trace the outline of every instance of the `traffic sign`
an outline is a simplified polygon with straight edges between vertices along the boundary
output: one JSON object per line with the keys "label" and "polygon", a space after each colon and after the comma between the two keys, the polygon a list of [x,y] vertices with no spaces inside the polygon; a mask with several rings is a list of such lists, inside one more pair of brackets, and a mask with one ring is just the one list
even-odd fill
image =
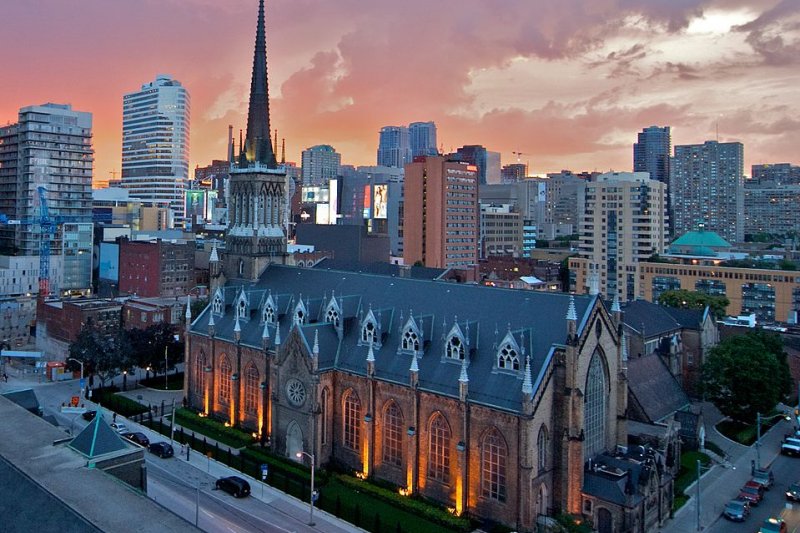
{"label": "traffic sign", "polygon": [[71,403],[72,407],[76,407],[78,406],[80,401],[80,397],[78,396],[72,396],[71,399]]}
{"label": "traffic sign", "polygon": [[268,464],[261,464],[260,467],[261,473],[261,477],[262,481],[265,481],[268,475]]}
{"label": "traffic sign", "polygon": [[85,378],[80,378],[79,382],[81,390],[85,388]]}

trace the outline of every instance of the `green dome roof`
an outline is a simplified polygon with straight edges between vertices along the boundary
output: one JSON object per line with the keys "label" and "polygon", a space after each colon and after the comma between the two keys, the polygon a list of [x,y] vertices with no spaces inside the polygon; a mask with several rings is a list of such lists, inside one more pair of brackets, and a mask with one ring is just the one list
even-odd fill
{"label": "green dome roof", "polygon": [[712,248],[730,248],[731,244],[714,232],[710,231],[690,231],[680,237],[672,242],[672,246]]}

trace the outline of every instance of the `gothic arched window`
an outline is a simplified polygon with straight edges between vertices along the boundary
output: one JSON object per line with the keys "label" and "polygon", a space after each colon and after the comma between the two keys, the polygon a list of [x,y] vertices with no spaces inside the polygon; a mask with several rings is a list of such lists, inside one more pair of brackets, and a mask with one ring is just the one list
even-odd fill
{"label": "gothic arched window", "polygon": [[402,349],[410,351],[419,351],[420,346],[419,337],[417,333],[414,329],[415,328],[408,326],[404,332],[402,338]]}
{"label": "gothic arched window", "polygon": [[221,315],[223,311],[223,304],[222,295],[218,291],[214,297],[212,305],[212,311],[214,314]]}
{"label": "gothic arched window", "polygon": [[340,319],[338,310],[332,306],[330,306],[327,311],[326,316],[326,322],[333,324],[334,326],[338,328],[340,323]]}
{"label": "gothic arched window", "polygon": [[403,416],[398,406],[394,401],[390,401],[384,412],[383,443],[383,459],[386,463],[398,466],[402,465],[402,446],[403,424]]}
{"label": "gothic arched window", "polygon": [[258,370],[255,365],[251,363],[248,367],[245,373],[245,382],[244,393],[245,399],[244,406],[245,412],[252,414],[257,414],[258,410],[259,387],[260,375]]}
{"label": "gothic arched window", "polygon": [[205,386],[205,375],[206,357],[204,353],[200,352],[197,357],[196,361],[195,370],[195,392],[200,395],[204,394]]}
{"label": "gothic arched window", "polygon": [[596,350],[589,365],[585,388],[584,405],[584,430],[585,434],[584,449],[584,459],[592,458],[606,449],[606,427],[608,392],[606,372],[602,354]]}
{"label": "gothic arched window", "polygon": [[518,370],[520,369],[520,364],[518,354],[515,346],[507,342],[502,344],[498,353],[498,357],[497,362],[498,368]]}
{"label": "gothic arched window", "polygon": [[275,324],[275,311],[271,304],[267,304],[264,309],[262,319],[266,323],[271,324]]}
{"label": "gothic arched window", "polygon": [[247,304],[246,300],[242,296],[239,300],[237,308],[237,314],[238,318],[242,319],[247,318]]}
{"label": "gothic arched window", "polygon": [[441,414],[437,413],[432,418],[429,425],[428,473],[428,477],[444,483],[449,483],[450,467],[450,445],[451,435],[449,426],[444,418]]}
{"label": "gothic arched window", "polygon": [[537,440],[537,457],[538,475],[540,475],[547,469],[547,455],[548,439],[546,427],[543,425],[540,429]]}
{"label": "gothic arched window", "polygon": [[500,501],[505,501],[506,497],[506,479],[507,447],[504,439],[496,428],[492,428],[485,436],[482,443],[481,472],[482,496]]}
{"label": "gothic arched window", "polygon": [[448,358],[462,360],[465,358],[465,349],[463,339],[458,335],[454,334],[448,339],[447,346],[447,350],[446,354]]}
{"label": "gothic arched window", "polygon": [[220,374],[220,389],[219,391],[220,401],[227,403],[231,400],[231,384],[232,368],[226,355],[222,355],[219,368]]}
{"label": "gothic arched window", "polygon": [[321,444],[327,444],[328,440],[329,415],[328,411],[329,407],[329,393],[327,388],[323,388],[320,401],[321,419]]}
{"label": "gothic arched window", "polygon": [[307,318],[307,314],[306,309],[304,304],[301,300],[298,304],[295,309],[294,319],[295,323],[301,325],[306,323]]}
{"label": "gothic arched window", "polygon": [[362,343],[367,344],[376,344],[376,336],[377,330],[376,325],[372,320],[367,320],[362,327],[361,337]]}
{"label": "gothic arched window", "polygon": [[360,433],[361,407],[359,397],[355,391],[350,390],[346,392],[343,402],[343,427],[344,433],[343,438],[343,442],[346,447],[358,451],[360,448]]}

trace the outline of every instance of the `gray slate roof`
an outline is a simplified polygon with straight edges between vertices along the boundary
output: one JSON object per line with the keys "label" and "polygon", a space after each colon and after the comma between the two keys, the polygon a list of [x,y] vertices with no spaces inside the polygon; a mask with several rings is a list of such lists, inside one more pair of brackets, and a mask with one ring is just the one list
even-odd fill
{"label": "gray slate roof", "polygon": [[402,268],[408,268],[410,277],[414,279],[423,279],[434,280],[439,278],[447,272],[447,269],[443,269],[420,266],[401,267],[400,265],[384,262],[372,262],[368,263],[344,261],[331,258],[325,258],[315,264],[313,268],[325,270],[334,270],[366,273],[400,277]]}
{"label": "gray slate roof", "polygon": [[663,459],[659,452],[648,447],[638,446],[631,446],[626,455],[613,455],[603,454],[597,457],[593,464],[594,468],[587,469],[584,474],[583,492],[601,499],[615,503],[622,506],[633,507],[639,504],[643,498],[643,494],[651,476],[660,472],[662,476],[668,476],[663,467]]}
{"label": "gray slate roof", "polygon": [[[535,391],[541,379],[540,374],[556,345],[565,345],[569,295],[494,288],[468,284],[391,277],[361,273],[270,265],[257,283],[244,287],[250,302],[250,319],[240,322],[242,345],[263,348],[261,310],[268,297],[274,300],[280,314],[280,338],[284,343],[291,332],[293,312],[301,297],[312,322],[300,327],[309,353],[318,333],[320,350],[318,364],[320,371],[337,369],[358,375],[366,375],[368,346],[359,344],[360,322],[371,309],[379,323],[382,345],[374,347],[376,378],[408,385],[411,354],[398,352],[401,330],[413,312],[414,319],[422,331],[423,342],[419,362],[419,388],[457,398],[461,361],[443,358],[446,339],[456,320],[469,343],[469,401],[517,412],[521,409],[525,358],[520,356],[521,372],[497,370],[496,353],[507,332],[511,331],[517,343],[531,358],[531,372]],[[235,317],[232,304],[242,292],[241,280],[224,288],[225,315],[214,317],[216,337],[232,342],[234,338]],[[344,328],[342,338],[331,324],[322,322],[333,291],[341,303]],[[579,334],[597,297],[576,295],[575,299]],[[208,335],[208,322],[213,308],[210,304],[192,323],[191,329],[194,334]],[[275,327],[269,327],[271,348],[275,340]]]}
{"label": "gray slate roof", "polygon": [[622,307],[624,324],[629,328],[640,334],[644,331],[646,338],[658,337],[665,334],[681,329],[681,325],[664,306],[643,300],[638,299],[626,303]]}
{"label": "gray slate roof", "polygon": [[684,309],[668,307],[664,307],[664,310],[679,324],[684,328],[697,330],[702,329],[702,325],[705,320],[708,313],[710,312],[708,307],[702,310],[698,309]]}
{"label": "gray slate roof", "polygon": [[644,413],[647,422],[657,422],[677,411],[690,405],[690,401],[680,384],[672,374],[659,355],[651,354],[640,357],[631,358],[628,363],[628,385],[632,398]]}

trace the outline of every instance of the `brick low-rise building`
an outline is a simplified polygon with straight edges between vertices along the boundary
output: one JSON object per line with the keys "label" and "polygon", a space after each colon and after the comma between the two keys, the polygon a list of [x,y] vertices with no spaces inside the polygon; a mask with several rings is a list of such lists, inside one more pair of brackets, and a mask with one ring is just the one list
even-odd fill
{"label": "brick low-rise building", "polygon": [[104,334],[112,335],[119,331],[121,324],[121,315],[122,305],[119,301],[100,299],[85,299],[81,300],[65,300],[41,302],[37,309],[37,325],[36,348],[44,353],[46,358],[52,360],[63,360],[67,356],[69,345],[76,340],[77,336],[85,325],[91,324]]}
{"label": "brick low-rise building", "polygon": [[195,276],[194,267],[196,246],[193,241],[173,243],[158,239],[154,241],[131,241],[123,238],[120,242],[119,273],[119,289],[121,294],[128,294],[146,297],[158,297],[185,296],[195,285]]}

